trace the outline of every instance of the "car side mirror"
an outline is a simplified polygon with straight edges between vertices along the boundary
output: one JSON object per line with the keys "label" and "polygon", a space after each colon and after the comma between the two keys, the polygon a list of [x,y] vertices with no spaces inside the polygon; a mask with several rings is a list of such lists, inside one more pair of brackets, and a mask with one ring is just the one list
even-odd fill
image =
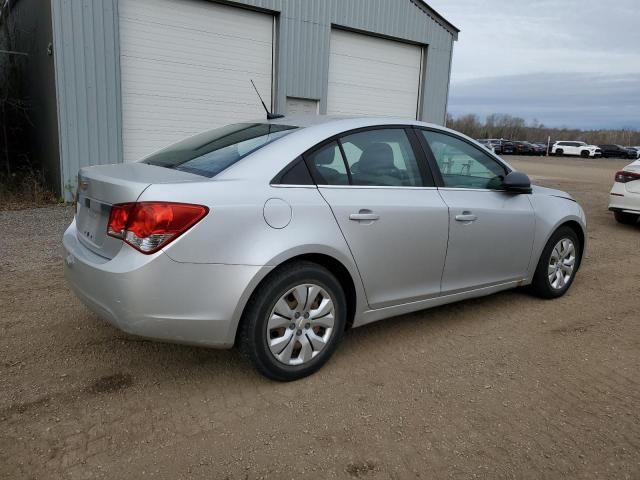
{"label": "car side mirror", "polygon": [[528,194],[532,193],[531,181],[527,175],[521,172],[513,171],[506,175],[506,177],[504,178],[502,186],[505,191],[513,193],[522,194]]}

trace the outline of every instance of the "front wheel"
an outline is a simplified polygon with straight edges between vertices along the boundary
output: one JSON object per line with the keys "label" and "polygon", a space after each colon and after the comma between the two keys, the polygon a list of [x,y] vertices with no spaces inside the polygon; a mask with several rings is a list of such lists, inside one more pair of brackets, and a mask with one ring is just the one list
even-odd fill
{"label": "front wheel", "polygon": [[629,213],[616,211],[614,212],[614,216],[617,222],[626,225],[635,225],[640,217],[640,215],[633,214]]}
{"label": "front wheel", "polygon": [[590,155],[589,151],[585,151],[587,150],[581,152],[581,156],[584,158],[588,158]]}
{"label": "front wheel", "polygon": [[563,149],[557,149],[555,153],[556,156],[563,156]]}
{"label": "front wheel", "polygon": [[542,253],[538,263],[531,287],[534,294],[540,297],[549,299],[561,297],[568,291],[574,280],[581,256],[582,246],[577,235],[573,229],[565,226],[559,228],[550,238]]}
{"label": "front wheel", "polygon": [[326,363],[335,350],[345,330],[347,311],[345,294],[338,280],[325,268],[312,262],[302,261],[286,265],[275,271],[259,286],[248,304],[243,316],[239,340],[242,351],[250,357],[258,370],[269,378],[280,381],[296,380],[314,373]]}

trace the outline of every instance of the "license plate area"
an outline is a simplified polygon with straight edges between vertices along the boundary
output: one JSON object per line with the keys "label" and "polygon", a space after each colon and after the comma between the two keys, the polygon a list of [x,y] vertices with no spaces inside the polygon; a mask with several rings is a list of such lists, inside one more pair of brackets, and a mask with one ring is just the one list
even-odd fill
{"label": "license plate area", "polygon": [[79,240],[88,246],[100,249],[103,245],[107,236],[107,226],[111,205],[99,201],[80,194],[78,197],[76,223]]}

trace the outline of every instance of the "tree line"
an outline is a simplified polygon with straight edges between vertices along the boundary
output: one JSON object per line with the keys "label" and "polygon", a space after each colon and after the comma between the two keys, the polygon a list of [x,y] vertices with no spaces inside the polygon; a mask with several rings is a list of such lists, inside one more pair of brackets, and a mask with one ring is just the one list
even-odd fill
{"label": "tree line", "polygon": [[609,144],[619,144],[625,146],[640,146],[640,131],[631,129],[612,129],[586,130],[567,128],[550,128],[535,120],[528,122],[521,118],[505,114],[490,114],[483,120],[475,114],[470,114],[454,118],[447,114],[447,127],[461,132],[475,139],[490,138],[517,140],[539,143],[546,143],[550,136],[552,141],[567,140],[583,141],[587,143],[596,145]]}

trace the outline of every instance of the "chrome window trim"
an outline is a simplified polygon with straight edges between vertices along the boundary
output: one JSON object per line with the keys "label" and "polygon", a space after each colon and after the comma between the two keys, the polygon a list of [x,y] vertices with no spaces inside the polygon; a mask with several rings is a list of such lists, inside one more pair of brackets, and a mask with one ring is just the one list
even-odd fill
{"label": "chrome window trim", "polygon": [[299,188],[312,189],[316,189],[319,187],[315,185],[302,184],[298,185],[292,184],[270,184],[270,187],[277,188]]}
{"label": "chrome window trim", "polygon": [[337,189],[363,189],[368,190],[375,189],[396,190],[400,189],[405,190],[438,190],[438,187],[425,187],[403,186],[387,186],[365,185],[318,185],[318,188]]}
{"label": "chrome window trim", "polygon": [[475,188],[453,187],[439,187],[438,190],[449,191],[468,191],[483,192],[506,193],[510,193],[506,190],[502,189],[489,189]]}

